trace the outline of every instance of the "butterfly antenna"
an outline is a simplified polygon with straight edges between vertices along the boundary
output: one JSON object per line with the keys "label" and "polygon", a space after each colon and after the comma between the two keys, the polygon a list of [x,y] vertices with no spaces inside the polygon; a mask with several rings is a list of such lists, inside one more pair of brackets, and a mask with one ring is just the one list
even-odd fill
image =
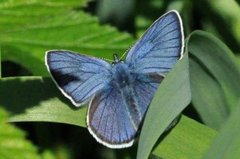
{"label": "butterfly antenna", "polygon": [[124,58],[122,57],[126,57],[125,56],[129,51],[131,48],[131,47],[127,49],[122,55],[119,60],[122,60]]}
{"label": "butterfly antenna", "polygon": [[113,55],[114,62],[117,63],[119,62],[118,56],[115,52]]}

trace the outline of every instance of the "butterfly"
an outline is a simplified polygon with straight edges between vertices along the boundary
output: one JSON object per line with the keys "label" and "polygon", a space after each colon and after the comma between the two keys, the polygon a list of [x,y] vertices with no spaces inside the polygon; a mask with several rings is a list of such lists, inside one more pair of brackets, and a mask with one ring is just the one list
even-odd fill
{"label": "butterfly", "polygon": [[117,55],[114,53],[114,62],[111,64],[101,59],[80,54],[65,50],[54,50],[46,52],[45,60],[47,68],[60,91],[77,107],[82,106],[89,101],[89,106],[87,114],[87,127],[89,131],[98,142],[110,148],[121,148],[130,147],[133,143],[139,131],[143,119],[150,103],[159,85],[167,73],[172,69],[174,65],[182,56],[184,44],[184,38],[181,18],[176,10],[172,10],[163,15],[154,22],[137,42],[127,51],[127,55],[125,60],[118,59]]}

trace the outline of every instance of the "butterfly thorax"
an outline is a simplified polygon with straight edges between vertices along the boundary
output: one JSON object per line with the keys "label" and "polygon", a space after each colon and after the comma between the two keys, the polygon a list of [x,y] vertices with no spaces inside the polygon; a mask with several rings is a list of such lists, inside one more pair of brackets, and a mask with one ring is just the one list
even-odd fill
{"label": "butterfly thorax", "polygon": [[127,64],[122,61],[117,63],[116,62],[113,66],[112,71],[112,84],[118,87],[118,88],[122,88],[128,86],[133,83],[135,79],[133,74],[131,73],[129,68]]}

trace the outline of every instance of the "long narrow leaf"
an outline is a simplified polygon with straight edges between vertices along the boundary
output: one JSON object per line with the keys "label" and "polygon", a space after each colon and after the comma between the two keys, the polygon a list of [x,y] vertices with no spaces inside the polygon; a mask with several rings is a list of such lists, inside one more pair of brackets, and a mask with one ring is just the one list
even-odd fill
{"label": "long narrow leaf", "polygon": [[192,97],[192,102],[198,113],[200,114],[201,118],[205,124],[217,130],[220,128],[225,121],[227,119],[229,110],[227,108],[227,104],[224,95],[220,86],[218,82],[203,69],[197,62],[192,59],[190,59],[190,77]]}
{"label": "long narrow leaf", "polygon": [[224,159],[239,159],[240,155],[240,136],[239,138],[240,130],[240,122],[239,124],[240,118],[240,105],[238,105],[231,114],[230,118],[228,120],[223,127],[217,136],[208,152],[205,157],[205,159],[215,159],[219,158]]}
{"label": "long narrow leaf", "polygon": [[240,70],[239,70],[236,62],[236,58],[226,45],[223,43],[218,39],[212,35],[208,33],[201,31],[196,31],[191,34],[188,45],[188,47],[190,54],[196,58],[216,80],[220,85],[226,97],[228,103],[227,107],[230,109],[234,108],[236,105],[240,96],[240,89],[239,85],[240,77]]}
{"label": "long narrow leaf", "polygon": [[195,31],[189,36],[189,40],[188,44],[187,44],[191,59],[190,66],[190,73],[192,96],[192,101],[193,105],[196,109],[200,115],[203,121],[209,126],[215,129],[219,129],[227,118],[232,109],[236,106],[237,102],[240,97],[240,87],[239,83],[240,79],[240,70],[237,64],[237,59],[224,43],[212,35],[206,32],[200,31]]}
{"label": "long narrow leaf", "polygon": [[188,54],[185,54],[182,60],[180,60],[171,72],[167,76],[161,84],[150,106],[145,118],[139,141],[137,157],[139,159],[147,159],[152,149],[159,137],[164,131],[167,127],[181,112],[190,102],[191,98],[190,89],[189,77],[188,64]]}

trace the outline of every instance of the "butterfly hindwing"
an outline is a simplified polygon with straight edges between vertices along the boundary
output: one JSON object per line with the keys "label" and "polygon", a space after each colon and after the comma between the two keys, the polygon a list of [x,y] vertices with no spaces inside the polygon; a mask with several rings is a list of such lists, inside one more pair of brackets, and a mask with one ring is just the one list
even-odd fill
{"label": "butterfly hindwing", "polygon": [[137,102],[142,115],[141,114],[141,118],[143,118],[152,99],[160,83],[163,79],[164,77],[158,74],[154,73],[149,73],[151,74],[144,74],[138,75],[138,76],[134,84],[133,88],[134,92],[135,100]]}
{"label": "butterfly hindwing", "polygon": [[46,54],[46,64],[50,73],[55,81],[55,82],[60,89],[74,104],[74,105],[79,106],[88,101],[90,97],[91,97],[98,91],[105,87],[106,84],[109,79],[110,69],[111,69],[111,65],[103,60],[74,53],[67,51],[48,51]]}
{"label": "butterfly hindwing", "polygon": [[136,135],[147,108],[151,101],[154,93],[163,77],[157,74],[149,74],[147,75],[139,75],[135,83],[121,89],[117,89],[114,85],[109,85],[108,89],[102,91],[95,96],[90,103],[87,120],[87,124],[90,131],[95,137],[98,141],[109,147],[114,148],[118,148],[127,147],[131,145]]}
{"label": "butterfly hindwing", "polygon": [[137,41],[135,45],[130,49],[126,58],[126,63],[128,63],[133,70],[138,73],[159,73],[163,74],[169,72],[172,67],[181,56],[183,49],[183,40],[184,38],[181,19],[177,11],[170,11],[155,21],[145,33],[139,41]]}
{"label": "butterfly hindwing", "polygon": [[92,135],[101,143],[108,147],[115,148],[128,147],[132,145],[136,133],[136,129],[133,124],[126,105],[123,97],[120,91],[113,87],[108,87],[110,88],[98,93],[90,102],[88,114],[87,118],[87,122],[88,128]]}

